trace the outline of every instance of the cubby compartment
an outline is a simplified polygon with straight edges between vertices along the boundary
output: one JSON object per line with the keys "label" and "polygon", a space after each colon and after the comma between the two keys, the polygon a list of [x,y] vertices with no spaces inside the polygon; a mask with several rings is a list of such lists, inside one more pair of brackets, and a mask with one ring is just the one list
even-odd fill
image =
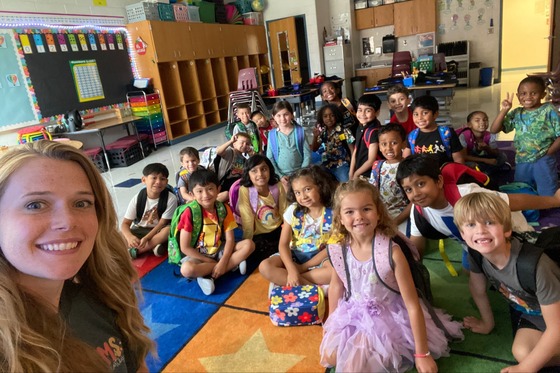
{"label": "cubby compartment", "polygon": [[171,132],[172,137],[177,137],[182,136],[191,132],[191,130],[189,126],[189,121],[187,120],[182,120],[184,121],[177,122],[170,126]]}
{"label": "cubby compartment", "polygon": [[183,95],[182,91],[180,78],[179,73],[178,66],[176,62],[170,62],[166,63],[162,63],[158,64],[158,68],[161,82],[162,86],[162,94],[168,107],[175,107],[184,104]]}
{"label": "cubby compartment", "polygon": [[187,114],[189,119],[193,117],[199,116],[204,114],[203,102],[199,101],[187,104],[186,107]]}
{"label": "cubby compartment", "polygon": [[167,114],[170,126],[171,125],[186,120],[187,120],[187,114],[186,109],[184,105],[176,107],[167,109]]}
{"label": "cubby compartment", "polygon": [[203,99],[211,98],[216,96],[212,71],[211,59],[205,59],[203,60],[197,60],[196,63],[197,72],[199,80],[199,84],[201,93]]}
{"label": "cubby compartment", "polygon": [[213,98],[209,99],[203,100],[203,104],[204,112],[214,111],[218,110],[218,105],[217,100],[216,98]]}
{"label": "cubby compartment", "polygon": [[192,118],[189,118],[189,125],[191,132],[206,128],[206,122],[205,117],[206,116],[203,115]]}
{"label": "cubby compartment", "polygon": [[259,56],[257,55],[250,55],[249,58],[249,63],[250,67],[255,67],[258,71],[259,63]]}
{"label": "cubby compartment", "polygon": [[215,112],[206,112],[205,117],[206,121],[206,125],[209,126],[217,124],[221,122],[220,120],[220,116],[218,111],[213,111]]}
{"label": "cubby compartment", "polygon": [[250,67],[249,60],[249,56],[238,56],[237,60],[238,62],[238,70],[239,70]]}
{"label": "cubby compartment", "polygon": [[215,87],[216,95],[220,96],[223,95],[227,95],[230,91],[227,76],[227,72],[226,67],[225,60],[222,56],[221,58],[215,58],[211,60],[212,65],[212,69]]}
{"label": "cubby compartment", "polygon": [[228,109],[227,107],[225,108],[220,108],[219,113],[221,123],[228,120]]}
{"label": "cubby compartment", "polygon": [[219,110],[226,109],[228,108],[229,100],[229,95],[225,95],[223,96],[218,96],[217,98],[218,108]]}
{"label": "cubby compartment", "polygon": [[237,57],[233,56],[235,57],[226,57],[226,67],[228,84],[231,92],[237,90],[238,82],[238,71],[239,73],[238,61]]}
{"label": "cubby compartment", "polygon": [[202,97],[198,78],[196,62],[192,60],[190,61],[184,61],[178,62],[180,76],[182,88],[182,94],[186,103],[192,103],[190,102],[200,101]]}

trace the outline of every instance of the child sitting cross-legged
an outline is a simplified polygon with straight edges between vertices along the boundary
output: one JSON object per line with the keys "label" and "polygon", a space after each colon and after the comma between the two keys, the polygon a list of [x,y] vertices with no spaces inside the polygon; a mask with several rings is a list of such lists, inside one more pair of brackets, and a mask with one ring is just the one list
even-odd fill
{"label": "child sitting cross-legged", "polygon": [[[476,333],[487,334],[494,328],[494,319],[487,294],[487,279],[509,301],[511,306],[521,314],[517,323],[512,349],[512,354],[519,364],[504,368],[500,372],[536,372],[546,366],[560,366],[560,268],[547,254],[541,254],[531,261],[532,253],[541,250],[536,246],[521,242],[512,235],[512,224],[507,203],[496,195],[485,193],[474,193],[461,198],[455,206],[455,222],[469,248],[469,258],[471,269],[469,280],[469,287],[482,319],[470,316],[464,318],[464,326]],[[529,268],[527,262],[533,263]],[[527,279],[532,279],[531,285]]]}
{"label": "child sitting cross-legged", "polygon": [[142,183],[146,185],[130,202],[120,227],[121,232],[128,244],[130,256],[134,259],[140,254],[151,251],[157,256],[163,256],[166,252],[166,244],[168,237],[170,223],[177,205],[177,197],[167,188],[169,172],[166,166],[160,163],[153,163],[147,165],[143,170]]}
{"label": "child sitting cross-legged", "polygon": [[332,214],[331,210],[332,192],[335,188],[334,178],[318,166],[311,166],[299,170],[290,177],[291,188],[288,193],[288,200],[294,202],[286,210],[283,216],[284,220],[278,249],[280,253],[272,256],[260,263],[259,268],[261,275],[274,284],[284,286],[292,286],[312,284],[325,285],[329,283],[331,267],[328,263],[326,245],[331,232]]}
{"label": "child sitting cross-legged", "polygon": [[[198,170],[193,173],[189,181],[189,188],[195,200],[182,213],[178,226],[180,233],[180,249],[185,256],[181,261],[181,274],[188,278],[197,278],[198,283],[204,294],[208,295],[213,293],[215,289],[214,280],[238,266],[241,274],[246,274],[246,259],[254,250],[254,244],[249,238],[236,243],[234,239],[234,230],[237,226],[232,212],[229,206],[216,200],[219,190],[218,179],[215,173],[209,170]],[[195,231],[198,226],[199,230]]]}

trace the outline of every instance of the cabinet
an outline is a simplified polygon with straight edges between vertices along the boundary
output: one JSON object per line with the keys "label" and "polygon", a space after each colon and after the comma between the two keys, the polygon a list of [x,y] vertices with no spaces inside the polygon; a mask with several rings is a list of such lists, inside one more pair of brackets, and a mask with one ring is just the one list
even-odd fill
{"label": "cabinet", "polygon": [[263,85],[270,84],[269,65],[266,48],[266,38],[263,26],[250,26],[158,21],[142,21],[127,25],[129,34],[136,45],[144,41],[145,48],[142,55],[133,50],[133,60],[140,77],[151,78],[155,89],[159,91],[163,118],[168,138],[172,140],[227,120],[228,112],[229,92],[237,90],[237,76],[240,68],[255,67],[259,73],[259,88],[262,93]]}
{"label": "cabinet", "polygon": [[340,44],[342,45],[326,46],[323,48],[325,67],[325,76],[331,76],[336,75],[344,80],[341,88],[343,97],[352,97],[352,92],[350,79],[352,76],[353,71],[352,64],[352,53],[350,44]]}
{"label": "cabinet", "polygon": [[[469,66],[470,64],[470,59],[469,57],[470,53],[469,49],[470,49],[469,41],[465,41],[466,45],[466,54],[454,55],[446,55],[445,58],[446,63],[453,61],[457,63],[457,70],[455,74],[457,78],[457,84],[462,85],[469,86],[470,72]],[[438,53],[439,51],[439,44],[438,46]]]}
{"label": "cabinet", "polygon": [[383,5],[384,6],[373,7],[357,10],[355,11],[356,27],[359,30],[389,25],[392,25],[394,20],[393,17],[393,4]]}
{"label": "cabinet", "polygon": [[393,4],[395,35],[398,37],[436,31],[436,0],[413,0]]}
{"label": "cabinet", "polygon": [[367,88],[371,87],[376,86],[378,81],[382,79],[385,79],[391,76],[391,72],[392,68],[390,67],[384,67],[380,68],[358,69],[354,72],[356,76],[366,76],[366,86]]}

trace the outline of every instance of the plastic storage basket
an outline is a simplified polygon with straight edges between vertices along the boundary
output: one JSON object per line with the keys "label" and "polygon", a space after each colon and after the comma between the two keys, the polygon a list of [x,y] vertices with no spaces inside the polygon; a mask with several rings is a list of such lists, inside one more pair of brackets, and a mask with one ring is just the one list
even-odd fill
{"label": "plastic storage basket", "polygon": [[243,14],[244,24],[247,25],[262,25],[263,23],[263,17],[261,12],[248,12],[250,13],[245,13]]}
{"label": "plastic storage basket", "polygon": [[126,167],[135,163],[142,159],[142,153],[140,145],[136,139],[132,139],[128,140],[119,140],[112,143],[106,146],[106,148],[112,167]]}
{"label": "plastic storage basket", "polygon": [[127,18],[129,23],[137,22],[145,20],[159,20],[158,5],[157,3],[140,2],[126,6]]}
{"label": "plastic storage basket", "polygon": [[97,148],[93,148],[84,150],[84,152],[90,159],[94,164],[96,166],[100,173],[106,172],[108,169],[101,147],[95,147]]}
{"label": "plastic storage basket", "polygon": [[188,9],[186,5],[180,4],[172,4],[175,18],[175,20],[181,22],[185,22],[189,21],[188,14]]}
{"label": "plastic storage basket", "polygon": [[160,3],[158,5],[158,11],[160,20],[165,21],[175,21],[174,9],[172,4],[168,4]]}

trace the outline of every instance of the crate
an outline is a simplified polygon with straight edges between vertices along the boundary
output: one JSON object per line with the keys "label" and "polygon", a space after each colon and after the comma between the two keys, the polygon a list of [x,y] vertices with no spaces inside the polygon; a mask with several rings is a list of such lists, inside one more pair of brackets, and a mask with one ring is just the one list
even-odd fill
{"label": "crate", "polygon": [[263,23],[263,17],[262,12],[249,12],[243,14],[244,24],[247,25],[262,25]]}
{"label": "crate", "polygon": [[175,21],[174,9],[172,4],[170,4],[158,3],[158,11],[160,20],[165,21]]}
{"label": "crate", "polygon": [[95,147],[97,148],[85,149],[84,152],[90,159],[92,161],[99,171],[101,173],[108,171],[108,169],[104,155],[101,147]]}
{"label": "crate", "polygon": [[141,2],[126,6],[127,18],[129,23],[137,22],[145,20],[159,20],[158,5],[157,3]]}
{"label": "crate", "polygon": [[173,4],[173,9],[175,17],[175,20],[179,22],[185,22],[189,21],[188,14],[188,9],[186,5],[180,4]]}
{"label": "crate", "polygon": [[112,167],[126,167],[131,165],[139,161],[143,158],[141,149],[140,145],[136,139],[132,139],[130,140],[119,140],[107,145],[106,148],[110,162]]}
{"label": "crate", "polygon": [[156,132],[154,129],[154,133],[152,137],[150,134],[149,138],[149,142],[152,144],[159,144],[167,141],[167,138],[165,130],[164,130],[160,132]]}
{"label": "crate", "polygon": [[152,147],[150,144],[150,135],[147,133],[138,132],[138,136],[134,135],[130,135],[122,137],[115,141],[132,140],[137,141],[139,138],[141,143],[143,152],[144,152],[144,157],[148,156],[152,151]]}

